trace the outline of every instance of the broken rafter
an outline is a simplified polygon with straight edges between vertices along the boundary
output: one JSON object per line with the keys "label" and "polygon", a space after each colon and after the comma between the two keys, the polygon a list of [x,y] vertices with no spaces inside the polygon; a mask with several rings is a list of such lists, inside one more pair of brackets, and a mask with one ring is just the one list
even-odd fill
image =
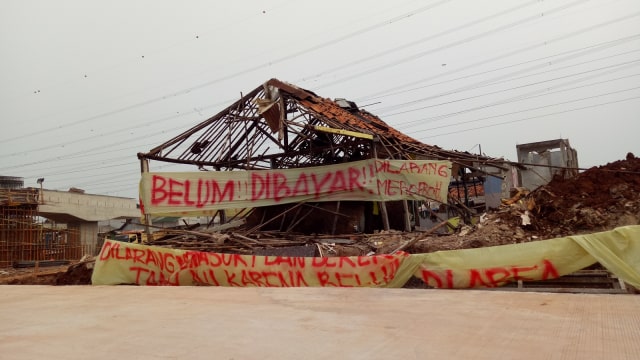
{"label": "broken rafter", "polygon": [[[228,150],[224,156],[218,158],[218,162],[223,163],[229,162],[233,159],[234,153],[246,139],[246,134],[240,132],[232,139],[234,140],[229,139],[229,145]],[[250,125],[248,130],[250,131],[256,126],[257,122],[254,122]],[[229,132],[229,136],[232,134]],[[222,156],[222,150],[221,153]]]}
{"label": "broken rafter", "polygon": [[394,254],[405,249],[410,247],[416,243],[420,240],[427,238],[430,235],[442,227],[448,224],[448,221],[444,221],[436,225],[427,231],[417,235],[394,250],[389,254]]}
{"label": "broken rafter", "polygon": [[[202,133],[192,145],[185,149],[183,153],[177,157],[180,159],[197,159],[206,158],[209,151],[217,142],[223,135],[224,137],[224,132],[220,131],[224,126],[224,123],[218,121]],[[194,152],[193,146],[194,147],[196,143],[202,144],[206,142],[207,146],[199,152]]]}
{"label": "broken rafter", "polygon": [[170,140],[155,148],[151,149],[148,153],[142,155],[158,154],[165,149],[171,146],[181,142],[185,140],[194,134],[210,125],[226,115],[230,109],[234,109],[238,108],[241,104],[245,103],[248,99],[252,98],[261,91],[261,88],[256,88],[248,94],[242,98],[235,102],[224,110],[216,115],[186,131]]}
{"label": "broken rafter", "polygon": [[[200,168],[211,167],[216,170],[287,168],[298,168],[344,162],[373,157],[374,145],[379,149],[379,158],[448,160],[470,167],[476,164],[482,164],[492,159],[474,154],[444,150],[436,146],[424,144],[394,129],[376,116],[355,106],[342,107],[340,103],[318,96],[312,92],[277,80],[271,79],[229,106],[221,112],[146,153],[138,155],[140,159],[195,165]],[[277,100],[267,96],[273,92],[279,94],[278,105],[279,109],[280,133],[276,136],[263,120],[257,101],[262,99]],[[374,136],[380,140],[375,142],[365,139],[358,140],[354,135]]]}
{"label": "broken rafter", "polygon": [[273,217],[265,222],[261,220],[260,224],[259,224],[245,232],[245,235],[247,235],[254,232],[264,226],[270,223],[276,219],[280,217],[285,215],[291,211],[296,209],[306,203],[304,202],[300,202],[285,210],[276,216]]}
{"label": "broken rafter", "polygon": [[282,149],[285,150],[285,149],[281,142],[270,134],[268,131],[261,126],[259,124],[257,127],[258,130],[270,139]]}

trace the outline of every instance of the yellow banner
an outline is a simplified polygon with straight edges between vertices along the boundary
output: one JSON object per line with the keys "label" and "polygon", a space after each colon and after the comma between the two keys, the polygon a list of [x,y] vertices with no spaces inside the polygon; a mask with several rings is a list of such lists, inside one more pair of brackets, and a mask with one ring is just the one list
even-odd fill
{"label": "yellow banner", "polygon": [[367,287],[386,286],[394,279],[404,254],[354,257],[304,257],[260,256],[198,252],[149,246],[106,240],[98,257],[92,278],[92,283],[98,285],[127,284],[150,285],[204,285],[227,286],[296,287],[323,286],[348,287]]}
{"label": "yellow banner", "polygon": [[143,173],[140,183],[140,193],[144,213],[155,215],[171,215],[193,213],[204,213],[219,209],[234,208],[246,208],[307,201],[331,201],[344,200],[367,201],[383,201],[407,199],[422,200],[426,198],[446,203],[451,171],[451,163],[447,161],[409,160],[389,160],[371,159],[359,161],[325,166],[294,169],[247,171],[178,172],[164,173]]}
{"label": "yellow banner", "polygon": [[93,285],[134,284],[143,285],[196,285],[285,287],[320,286],[401,287],[413,276],[420,278],[427,284],[436,288],[462,288],[495,287],[517,280],[546,280],[569,274],[598,262],[630,285],[640,289],[640,226],[628,226],[605,232],[526,243],[483,248],[448,251],[411,255],[404,253],[377,256],[308,258],[296,257],[240,255],[197,252],[125,243],[107,240],[104,244],[93,271],[92,280]]}

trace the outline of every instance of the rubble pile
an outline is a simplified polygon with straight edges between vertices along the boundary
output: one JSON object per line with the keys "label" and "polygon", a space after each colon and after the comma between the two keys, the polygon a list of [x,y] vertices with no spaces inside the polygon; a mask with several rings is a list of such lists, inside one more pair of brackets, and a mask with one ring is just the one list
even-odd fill
{"label": "rubble pile", "polygon": [[533,190],[517,189],[513,197],[505,200],[500,208],[481,216],[477,224],[452,235],[428,239],[420,242],[410,249],[414,252],[422,252],[491,246],[532,241],[609,230],[620,226],[640,224],[640,159],[629,152],[625,159],[589,169],[570,179],[556,178],[546,185]]}
{"label": "rubble pile", "polygon": [[[209,228],[205,225],[183,229],[175,228],[158,231],[149,245],[200,251],[251,254],[286,254],[287,249],[313,248],[315,256],[356,256],[391,253],[399,251],[418,253],[493,246],[534,241],[571,235],[603,231],[626,225],[640,224],[640,159],[629,153],[625,159],[589,169],[570,179],[555,178],[548,184],[531,191],[520,188],[515,190],[511,199],[504,199],[501,207],[481,215],[473,225],[461,225],[455,228],[445,222],[426,232],[383,231],[372,234],[361,233],[337,235],[301,234],[292,232],[260,231],[244,228],[244,223],[226,224],[224,229]],[[0,283],[24,284],[29,283],[45,283],[62,285],[89,284],[95,259],[86,259],[79,263],[54,272],[32,275],[30,270],[0,277]]]}
{"label": "rubble pile", "polygon": [[517,189],[512,198],[503,200],[503,204],[500,208],[481,215],[473,225],[462,225],[455,228],[441,223],[436,231],[419,232],[383,231],[372,234],[361,233],[336,235],[305,234],[276,231],[259,231],[255,229],[246,229],[244,222],[225,224],[223,228],[210,228],[204,225],[187,229],[165,229],[157,232],[149,245],[198,251],[247,254],[261,254],[265,251],[286,254],[286,248],[293,249],[308,246],[317,248],[316,256],[354,256],[390,253],[396,251],[418,253],[493,246],[534,241],[577,234],[608,230],[620,226],[640,223],[640,159],[629,153],[626,159],[589,169],[570,179],[555,178],[548,184],[533,190]]}

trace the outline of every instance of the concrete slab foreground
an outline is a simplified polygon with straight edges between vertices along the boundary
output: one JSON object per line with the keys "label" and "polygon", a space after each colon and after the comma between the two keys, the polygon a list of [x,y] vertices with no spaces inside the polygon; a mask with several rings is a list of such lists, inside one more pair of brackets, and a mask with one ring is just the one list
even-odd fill
{"label": "concrete slab foreground", "polygon": [[0,286],[0,359],[320,359],[640,359],[640,296],[501,292],[495,291],[344,288],[266,288],[87,286],[52,287],[48,286]]}

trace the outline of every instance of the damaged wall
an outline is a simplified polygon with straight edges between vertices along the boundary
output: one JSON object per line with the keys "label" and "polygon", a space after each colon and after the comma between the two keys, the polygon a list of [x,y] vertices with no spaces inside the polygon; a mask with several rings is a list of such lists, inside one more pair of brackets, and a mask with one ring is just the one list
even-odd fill
{"label": "damaged wall", "polygon": [[549,183],[554,176],[560,176],[566,179],[571,178],[576,176],[578,172],[578,162],[577,151],[570,146],[568,139],[553,140],[517,145],[517,150],[518,162],[525,164],[526,168],[519,171],[519,181],[522,186],[532,190],[540,186]]}

